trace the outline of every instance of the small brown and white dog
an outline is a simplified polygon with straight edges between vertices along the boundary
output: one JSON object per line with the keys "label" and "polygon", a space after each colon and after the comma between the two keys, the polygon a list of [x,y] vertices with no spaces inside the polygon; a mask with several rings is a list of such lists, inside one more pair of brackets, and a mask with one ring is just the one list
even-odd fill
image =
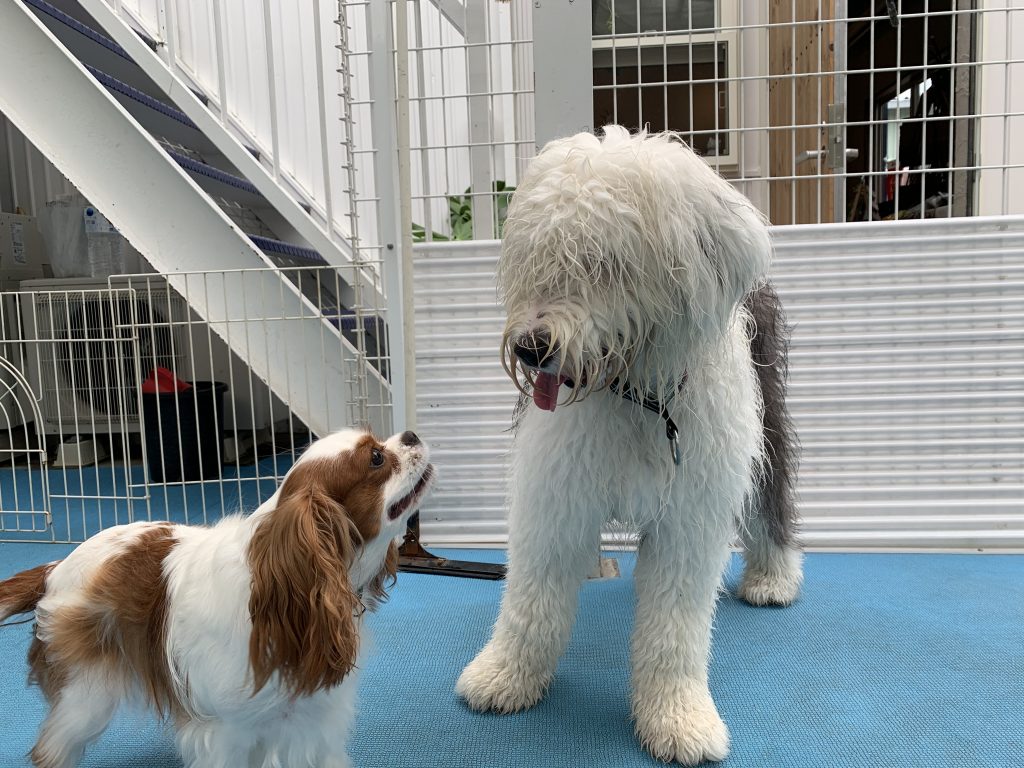
{"label": "small brown and white dog", "polygon": [[350,765],[345,748],[354,714],[356,665],[363,611],[384,599],[384,581],[395,576],[398,555],[394,540],[429,488],[434,475],[427,446],[409,431],[380,442],[364,431],[345,430],[315,441],[291,468],[278,491],[251,516],[231,516],[208,528],[148,522],[110,528],[84,542],[64,560],[28,570],[0,583],[0,621],[35,610],[36,632],[29,652],[30,678],[42,688],[51,707],[30,757],[38,768],[72,768],[88,744],[103,732],[120,702],[137,694],[174,724],[179,751],[189,768],[279,767],[338,768]]}

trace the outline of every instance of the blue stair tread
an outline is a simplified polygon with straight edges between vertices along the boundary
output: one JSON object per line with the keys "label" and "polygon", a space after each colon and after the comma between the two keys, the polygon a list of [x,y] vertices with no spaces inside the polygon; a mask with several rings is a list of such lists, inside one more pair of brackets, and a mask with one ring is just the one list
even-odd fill
{"label": "blue stair tread", "polygon": [[257,235],[249,235],[250,240],[263,251],[268,252],[312,262],[323,265],[329,264],[316,250]]}
{"label": "blue stair tread", "polygon": [[165,150],[176,162],[186,170],[236,188],[256,196],[263,197],[255,186],[245,179],[226,172],[171,150]]}
{"label": "blue stair tread", "polygon": [[183,112],[105,73],[89,64],[84,64],[88,71],[103,85],[110,90],[115,91],[143,105],[193,129],[199,130],[198,126]]}
{"label": "blue stair tread", "polygon": [[49,16],[121,57],[134,63],[128,52],[114,41],[43,0],[24,0],[27,5]]}

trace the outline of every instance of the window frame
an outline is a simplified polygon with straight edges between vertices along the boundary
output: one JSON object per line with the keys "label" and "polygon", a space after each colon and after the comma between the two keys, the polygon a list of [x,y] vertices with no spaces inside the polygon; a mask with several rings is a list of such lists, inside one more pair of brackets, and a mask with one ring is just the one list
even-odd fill
{"label": "window frame", "polygon": [[[739,113],[739,81],[740,37],[737,25],[740,0],[716,0],[714,28],[687,32],[662,32],[611,34],[592,37],[592,51],[613,50],[612,71],[616,68],[614,50],[633,50],[637,52],[637,66],[641,64],[644,49],[661,49],[667,53],[668,48],[688,48],[686,56],[691,56],[695,47],[709,44],[714,52],[720,43],[726,47],[725,86],[727,104],[728,124],[719,128],[715,133],[727,135],[728,152],[715,155],[699,155],[716,168],[735,170],[740,165],[739,136],[743,127],[736,124]],[[626,88],[643,88],[642,82],[635,85],[592,86],[593,90],[610,90],[614,92]],[[692,83],[720,83],[722,79],[717,77]],[[693,137],[692,125],[689,131],[676,128],[670,129]],[[625,5],[638,0],[618,0]],[[663,53],[662,62],[668,57]],[[599,69],[592,64],[592,70]],[[702,137],[711,134],[701,133]]]}

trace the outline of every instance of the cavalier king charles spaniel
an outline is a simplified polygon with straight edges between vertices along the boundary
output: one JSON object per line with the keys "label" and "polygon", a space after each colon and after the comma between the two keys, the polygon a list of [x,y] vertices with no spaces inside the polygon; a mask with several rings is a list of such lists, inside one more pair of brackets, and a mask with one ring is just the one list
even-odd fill
{"label": "cavalier king charles spaniel", "polygon": [[394,540],[429,488],[434,475],[427,446],[409,431],[380,442],[364,431],[345,430],[315,441],[291,468],[278,491],[251,516],[231,516],[208,528],[147,521],[108,529],[84,542],[65,559],[26,571],[0,583],[0,620],[35,611],[35,635],[29,651],[30,679],[41,687],[51,707],[30,757],[38,768],[72,768],[88,744],[103,733],[121,700],[138,695],[174,724],[178,748],[190,768],[278,767],[339,768],[350,765],[344,749],[354,716],[355,678],[363,612],[385,598],[385,580],[394,580],[398,558]]}

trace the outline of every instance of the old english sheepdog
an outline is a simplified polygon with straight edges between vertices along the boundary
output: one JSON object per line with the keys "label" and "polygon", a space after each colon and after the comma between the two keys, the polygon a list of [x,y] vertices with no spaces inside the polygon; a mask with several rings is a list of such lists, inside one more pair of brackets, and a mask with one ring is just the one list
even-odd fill
{"label": "old english sheepdog", "polygon": [[766,221],[753,205],[672,134],[638,134],[610,125],[601,139],[586,133],[549,143],[530,165],[510,204],[497,276],[508,315],[503,347],[506,367],[524,393],[532,394],[518,413],[510,482],[508,581],[492,638],[457,680],[457,691],[473,709],[512,712],[531,707],[544,695],[571,633],[580,585],[595,562],[603,524],[614,519],[640,530],[641,540],[635,574],[636,610],[632,649],[632,710],[638,739],[656,758],[688,764],[725,758],[730,740],[708,688],[708,667],[712,617],[731,543],[739,532],[747,562],[739,593],[749,603],[784,605],[795,600],[802,580],[801,555],[795,539],[794,483],[796,448],[785,404],[786,327],[776,295],[765,279],[772,252]]}

